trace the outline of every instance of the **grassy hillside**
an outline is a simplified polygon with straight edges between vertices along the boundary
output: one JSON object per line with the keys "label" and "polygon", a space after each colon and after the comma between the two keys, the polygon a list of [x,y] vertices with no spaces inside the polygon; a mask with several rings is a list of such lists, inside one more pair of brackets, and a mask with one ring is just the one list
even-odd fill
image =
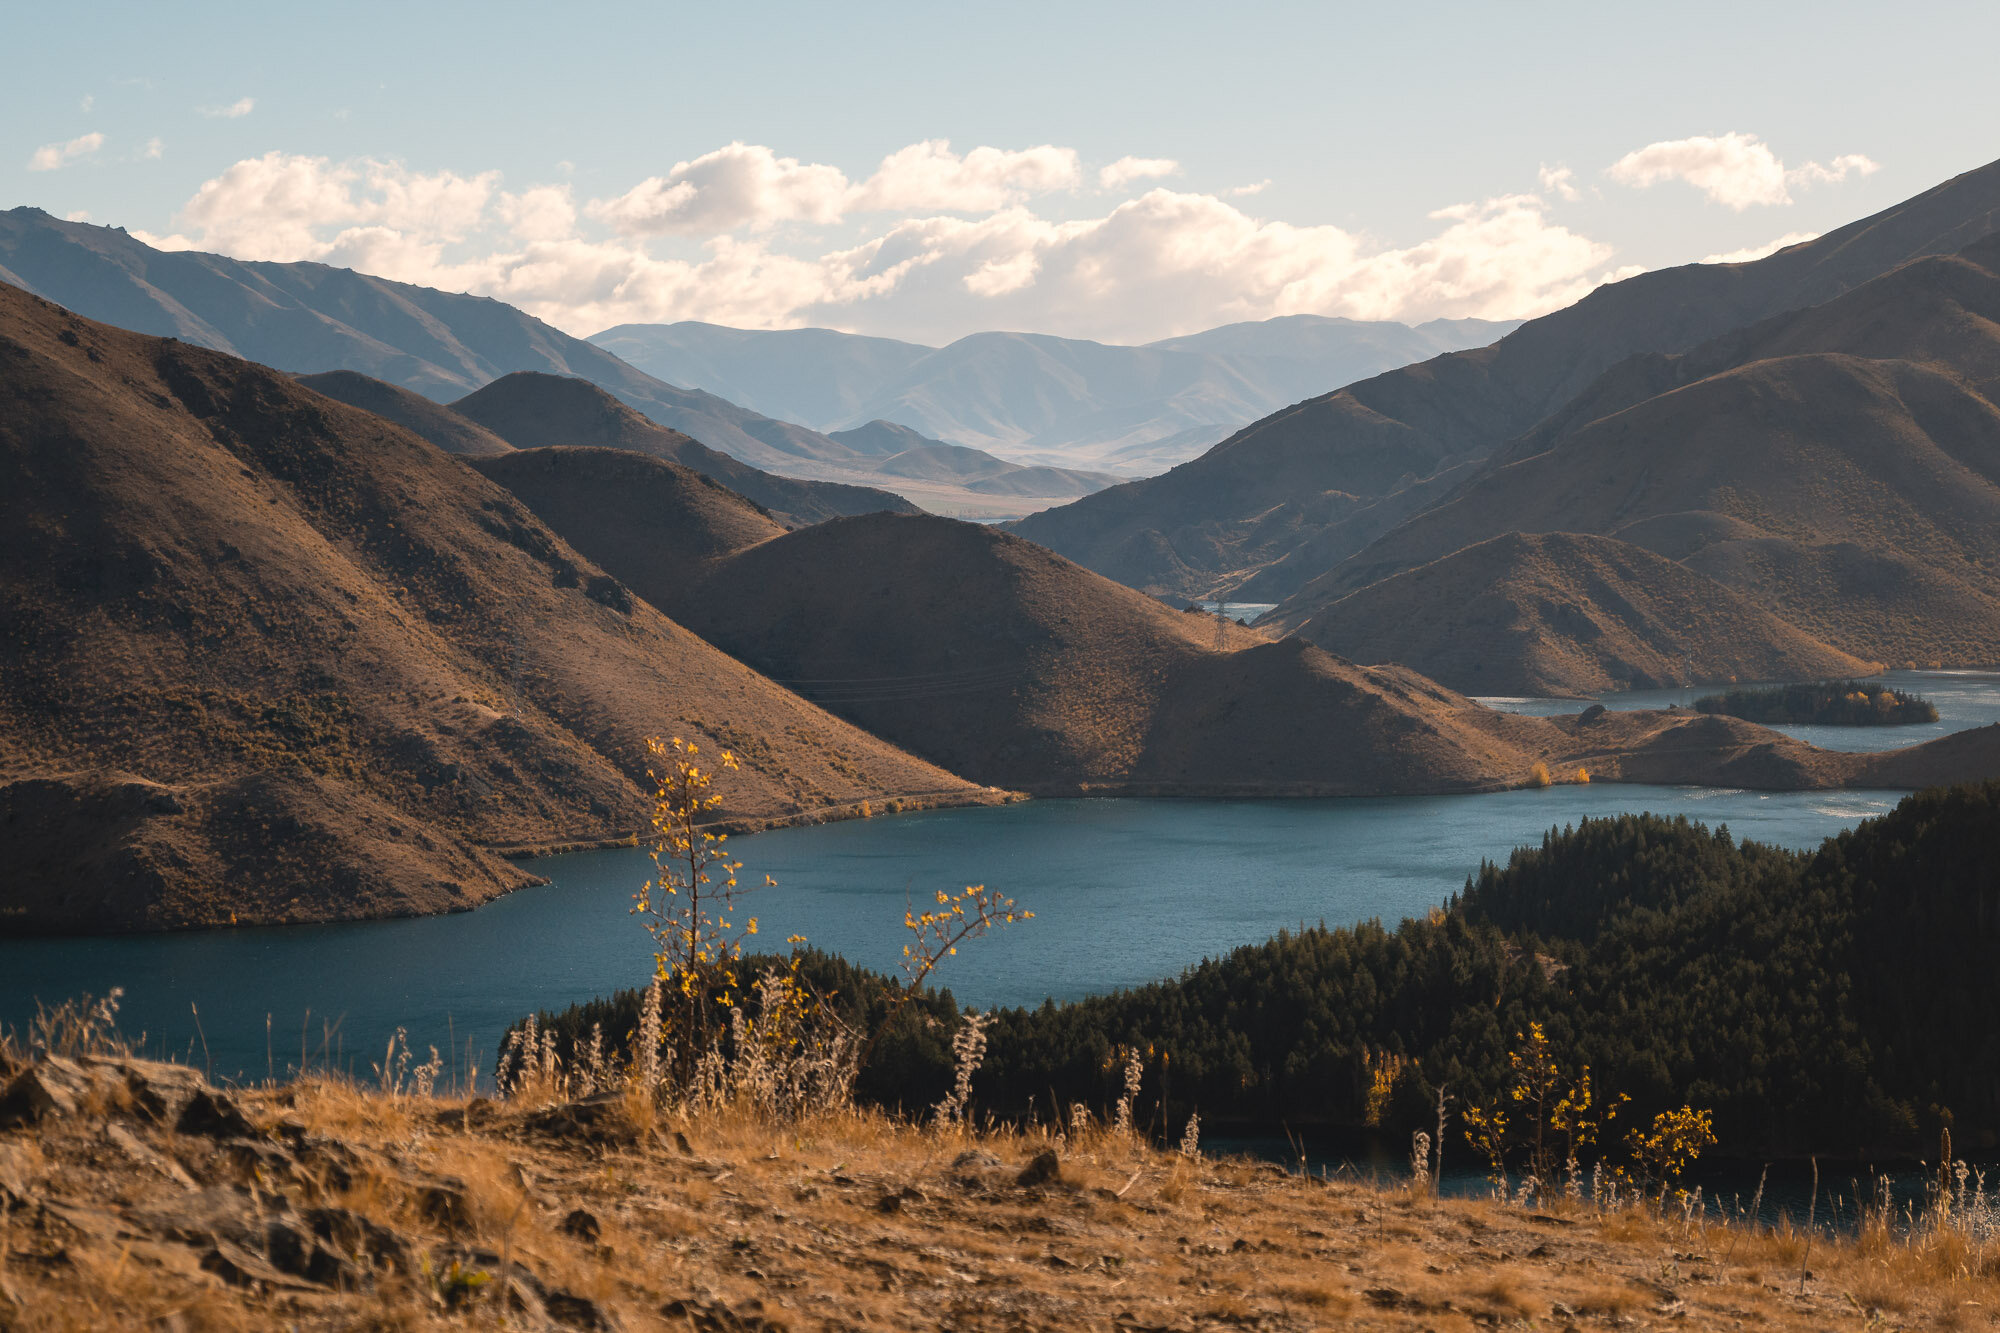
{"label": "grassy hillside", "polygon": [[[1245,600],[1280,600],[1395,525],[1412,507],[1396,497],[1456,464],[1482,459],[1563,407],[1604,373],[1633,355],[1682,351],[1773,315],[1827,301],[1918,256],[1954,253],[2000,229],[2000,165],[1991,165],[1955,178],[1905,203],[1759,261],[1736,265],[1693,265],[1655,271],[1598,289],[1573,306],[1527,323],[1491,346],[1442,356],[1374,377],[1271,414],[1165,475],[1119,486],[1023,521],[1018,531],[1092,568],[1141,589],[1190,593],[1237,587],[1261,571],[1269,572],[1239,593]],[[1312,560],[1287,559],[1311,545]]]}
{"label": "grassy hillside", "polygon": [[1279,608],[1279,624],[1298,624],[1357,588],[1507,532],[1583,532],[1614,536],[1689,566],[1834,648],[1876,661],[1984,665],[2000,655],[2000,410],[1948,371],[1914,362],[1811,353],[1758,361],[1698,380],[1581,426],[1545,451],[1498,468],[1463,486],[1453,498],[1412,519]]}
{"label": "grassy hillside", "polygon": [[442,405],[413,392],[353,371],[340,370],[297,376],[298,382],[335,400],[360,408],[402,426],[445,451],[471,457],[487,457],[512,451],[513,446],[480,425]]}
{"label": "grassy hillside", "polygon": [[748,776],[725,811],[738,820],[775,820],[892,796],[976,800],[977,790],[780,690],[671,622],[565,544],[507,492],[406,430],[235,357],[99,326],[10,287],[0,290],[0,617],[8,626],[0,686],[0,852],[17,871],[0,886],[4,929],[117,930],[403,914],[471,906],[527,878],[481,847],[628,836],[644,825],[645,736],[676,731],[742,750]]}
{"label": "grassy hillside", "polygon": [[1629,543],[1599,536],[1506,532],[1366,587],[1311,613],[1297,628],[1298,635],[1358,661],[1399,662],[1467,694],[1557,696],[1688,683],[1827,677],[1872,669],[1872,664],[1832,648],[1692,569]]}

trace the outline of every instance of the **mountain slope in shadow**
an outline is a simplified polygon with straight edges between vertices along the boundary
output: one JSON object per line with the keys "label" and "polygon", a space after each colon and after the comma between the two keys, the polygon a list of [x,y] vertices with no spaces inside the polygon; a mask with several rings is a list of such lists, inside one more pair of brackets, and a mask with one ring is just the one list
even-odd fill
{"label": "mountain slope in shadow", "polygon": [[726,817],[754,824],[892,799],[978,800],[989,796],[784,692],[670,621],[564,543],[508,492],[410,432],[236,357],[102,326],[0,284],[0,657],[0,852],[14,872],[0,880],[0,929],[107,931],[399,915],[465,908],[530,880],[489,848],[632,836],[647,823],[645,736],[672,732],[742,751],[745,771],[728,785]]}
{"label": "mountain slope in shadow", "polygon": [[1272,414],[1163,476],[1126,484],[1020,521],[1015,530],[1137,589],[1182,593],[1234,588],[1245,599],[1281,601],[1437,497],[1396,498],[1467,463],[1475,464],[1556,412],[1614,366],[1634,355],[1680,352],[1776,314],[1828,301],[1919,256],[1955,253],[2000,228],[2000,163],[1967,173],[1886,211],[1753,263],[1701,264],[1651,272],[1598,289],[1571,307],[1529,322],[1491,346],[1446,355],[1368,379]]}
{"label": "mountain slope in shadow", "polygon": [[1814,679],[1865,674],[1878,666],[1824,644],[1688,567],[1615,538],[1564,533],[1530,535],[1508,532],[1368,586],[1314,613],[1297,631],[1299,636],[1357,660],[1401,663],[1454,689],[1477,695],[1564,696],[1700,682]]}
{"label": "mountain slope in shadow", "polygon": [[802,480],[766,473],[675,430],[659,425],[586,379],[516,371],[451,404],[451,410],[520,449],[566,446],[622,449],[681,464],[714,479],[798,524],[815,523],[837,515],[876,511],[915,512],[914,504],[886,491],[832,482]]}

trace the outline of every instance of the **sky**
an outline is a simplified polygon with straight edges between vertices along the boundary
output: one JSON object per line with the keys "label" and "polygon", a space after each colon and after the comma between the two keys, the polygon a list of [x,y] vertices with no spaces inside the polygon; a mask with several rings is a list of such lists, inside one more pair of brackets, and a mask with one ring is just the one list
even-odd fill
{"label": "sky", "polygon": [[1990,77],[2000,6],[1985,4],[1280,4],[882,4],[423,5],[317,7],[219,4],[21,6],[5,25],[17,58],[0,93],[0,203],[126,229],[153,244],[269,260],[313,260],[507,301],[580,336],[619,324],[694,319],[757,329],[816,325],[935,344],[990,328],[1139,343],[1236,321],[1302,313],[1399,320],[1533,317],[1646,268],[1751,257],[1863,217],[2000,156],[2000,82]]}

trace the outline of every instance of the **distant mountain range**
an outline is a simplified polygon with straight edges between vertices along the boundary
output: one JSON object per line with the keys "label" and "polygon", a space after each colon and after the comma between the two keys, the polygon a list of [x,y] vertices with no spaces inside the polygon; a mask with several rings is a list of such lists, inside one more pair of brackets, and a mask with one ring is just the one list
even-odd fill
{"label": "distant mountain range", "polygon": [[1449,351],[1488,344],[1517,326],[1515,322],[1440,320],[1418,325],[1299,315],[1226,326],[1141,346],[1121,346],[1041,335],[995,332],[974,334],[940,348],[819,329],[752,331],[696,322],[617,326],[590,340],[660,379],[702,388],[771,415],[836,433],[878,419],[1020,462],[1150,475],[1187,459],[1272,410],[1373,374]]}
{"label": "distant mountain range", "polygon": [[[202,252],[156,250],[119,229],[68,222],[26,206],[0,213],[0,280],[117,326],[224,351],[298,374],[351,370],[442,403],[457,399],[511,372],[528,371],[586,379],[655,422],[765,472],[899,494],[935,510],[987,517],[1016,516],[1087,494],[1113,479],[1074,469],[1019,475],[1012,490],[990,484],[1017,466],[995,458],[944,454],[926,477],[876,471],[877,452],[750,410],[715,394],[662,381],[589,342],[568,335],[503,302],[405,284],[320,264],[245,262]],[[858,498],[851,494],[825,502],[833,513],[898,506],[885,494]],[[960,485],[953,461],[966,464],[976,485]]]}
{"label": "distant mountain range", "polygon": [[[2000,341],[1999,163],[1964,175],[1884,212],[1751,264],[1682,266],[1611,285],[1488,346],[1392,371],[1269,416],[1183,466],[1025,519],[1014,530],[1142,590],[1282,603],[1269,621],[1363,661],[1406,660],[1465,690],[1506,681],[1573,690],[1740,673],[1787,642],[1786,660],[2000,664]],[[1637,550],[1584,541],[1491,545],[1505,533],[1595,535]],[[1737,597],[1801,637],[1754,631]],[[1489,598],[1490,616],[1467,619],[1467,600]]]}

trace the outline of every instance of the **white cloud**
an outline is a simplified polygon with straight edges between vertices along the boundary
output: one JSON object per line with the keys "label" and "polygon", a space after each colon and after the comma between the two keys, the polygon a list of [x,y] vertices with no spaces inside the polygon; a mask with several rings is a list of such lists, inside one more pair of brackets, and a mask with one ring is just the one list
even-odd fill
{"label": "white cloud", "polygon": [[592,201],[586,212],[624,234],[715,234],[743,227],[766,228],[783,221],[832,222],[840,216],[849,183],[836,167],[801,163],[795,158],[780,158],[767,147],[736,142],[698,158],[678,163],[668,174],[649,178],[617,198]]}
{"label": "white cloud", "polygon": [[1242,197],[1253,196],[1263,193],[1273,182],[1270,177],[1257,182],[1226,189],[1221,192],[1223,197]]}
{"label": "white cloud", "polygon": [[211,118],[224,118],[233,119],[245,117],[251,113],[255,105],[255,98],[246,96],[226,106],[217,105],[198,108],[199,114]]}
{"label": "white cloud", "polygon": [[742,229],[767,230],[781,223],[828,224],[855,212],[992,212],[1038,193],[1075,187],[1081,175],[1076,151],[1047,145],[1021,150],[978,147],[961,156],[943,139],[914,143],[885,157],[868,180],[854,185],[838,167],[779,156],[767,146],[734,143],[645,180],[619,196],[589,202],[584,212],[624,235],[714,235]]}
{"label": "white cloud", "polygon": [[91,215],[88,210],[75,210],[65,214],[65,220],[75,223],[87,223],[91,221]]}
{"label": "white cloud", "polygon": [[[167,247],[216,249],[242,258],[327,261],[399,280],[504,299],[577,334],[619,323],[697,319],[756,328],[824,324],[927,340],[1001,326],[1117,341],[1144,341],[1236,320],[1303,312],[1415,321],[1444,316],[1525,317],[1551,310],[1630,270],[1610,270],[1611,247],[1550,221],[1545,198],[1523,193],[1438,210],[1417,242],[1392,246],[1338,227],[1258,219],[1222,196],[1156,187],[1097,216],[1058,221],[1041,215],[1027,195],[1078,183],[1077,155],[1067,149],[954,153],[940,141],[892,153],[862,185],[755,145],[729,145],[610,198],[579,202],[567,184],[502,191],[496,174],[421,173],[399,164],[271,153],[238,162],[201,186],[174,220],[180,232],[146,241]],[[816,229],[894,200],[910,205],[852,239]]]}
{"label": "white cloud", "polygon": [[1760,245],[1705,256],[1700,262],[1706,264],[1731,264],[1748,262],[1764,258],[1788,247],[1816,239],[1821,234],[1816,232],[1791,232]]}
{"label": "white cloud", "polygon": [[1879,164],[1862,154],[1846,154],[1835,158],[1831,164],[1825,165],[1810,161],[1787,175],[1789,179],[1798,184],[1825,183],[1841,183],[1850,173],[1865,176],[1879,170]]}
{"label": "white cloud", "polygon": [[57,169],[78,158],[96,152],[105,143],[105,136],[98,132],[91,132],[65,142],[47,144],[39,148],[31,155],[28,165],[29,171],[48,171]]}
{"label": "white cloud", "polygon": [[1566,202],[1574,202],[1581,197],[1573,182],[1575,173],[1566,166],[1551,167],[1545,164],[1539,168],[1538,177],[1542,192],[1555,194]]}
{"label": "white cloud", "polygon": [[1868,175],[1879,168],[1875,162],[1859,154],[1841,155],[1830,166],[1811,161],[1790,170],[1759,137],[1734,132],[1718,136],[1699,136],[1678,140],[1657,142],[1629,153],[1606,169],[1613,181],[1641,189],[1669,180],[1681,180],[1699,189],[1710,199],[1740,212],[1749,207],[1791,204],[1791,188],[1843,181],[1849,174]]}
{"label": "white cloud", "polygon": [[94,107],[94,95],[90,94],[85,94],[80,101],[80,109],[84,112],[89,113]]}
{"label": "white cloud", "polygon": [[1155,179],[1181,174],[1181,165],[1173,159],[1126,156],[1100,169],[1098,179],[1100,187],[1109,190],[1121,190],[1134,181],[1144,179]]}
{"label": "white cloud", "polygon": [[141,156],[146,159],[160,159],[163,155],[164,147],[163,142],[158,136],[149,139],[142,150]]}
{"label": "white cloud", "polygon": [[525,241],[556,241],[569,236],[575,229],[578,215],[568,186],[541,186],[516,194],[502,194],[499,206],[500,216],[515,237]]}
{"label": "white cloud", "polygon": [[911,212],[932,210],[952,212],[992,212],[1034,195],[1077,186],[1081,177],[1078,155],[1073,149],[1044,145],[1022,150],[1003,150],[982,145],[961,156],[951,152],[949,140],[927,140],[907,146],[884,158],[874,174],[848,195],[848,212]]}
{"label": "white cloud", "polygon": [[199,241],[175,235],[155,242],[179,249],[197,244],[241,258],[284,261],[324,258],[351,243],[348,228],[379,228],[420,237],[428,244],[461,240],[482,225],[499,174],[493,171],[469,178],[451,172],[415,173],[396,163],[366,162],[335,165],[327,159],[273,152],[242,160],[202,185],[178,215],[177,222],[199,232]]}

